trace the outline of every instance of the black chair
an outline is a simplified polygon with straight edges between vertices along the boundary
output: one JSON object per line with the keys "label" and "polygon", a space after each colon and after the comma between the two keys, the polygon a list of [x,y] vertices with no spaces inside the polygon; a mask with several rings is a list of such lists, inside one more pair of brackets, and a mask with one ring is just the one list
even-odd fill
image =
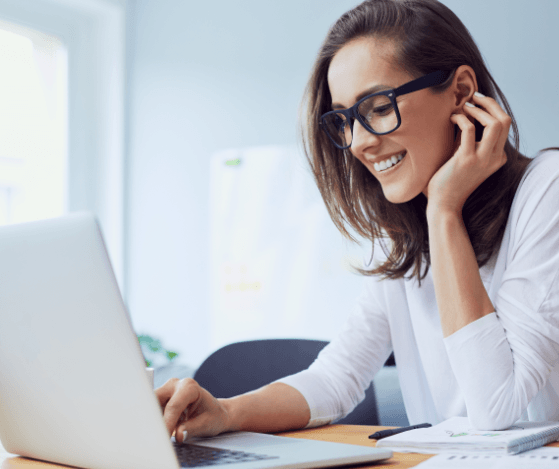
{"label": "black chair", "polygon": [[[322,349],[328,342],[316,340],[292,339],[270,339],[249,341],[230,344],[216,351],[203,362],[194,375],[194,379],[214,396],[220,398],[227,398],[257,389],[275,380],[298,372],[308,368]],[[362,402],[346,417],[336,422],[341,424],[380,425],[373,383],[371,383]]]}

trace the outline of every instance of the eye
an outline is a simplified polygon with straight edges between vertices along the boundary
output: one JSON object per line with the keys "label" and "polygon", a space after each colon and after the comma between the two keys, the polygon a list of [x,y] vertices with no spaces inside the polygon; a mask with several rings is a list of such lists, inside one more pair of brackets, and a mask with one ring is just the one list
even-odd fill
{"label": "eye", "polygon": [[359,107],[359,112],[366,120],[370,120],[385,116],[391,113],[393,109],[392,103],[388,97],[384,95],[373,95],[362,102]]}
{"label": "eye", "polygon": [[380,106],[373,109],[373,112],[376,114],[382,115],[386,115],[390,113],[393,109],[393,107],[391,104],[387,104],[387,105]]}
{"label": "eye", "polygon": [[334,124],[336,128],[339,132],[342,132],[345,128],[347,121],[344,116],[340,114],[336,114],[335,117]]}

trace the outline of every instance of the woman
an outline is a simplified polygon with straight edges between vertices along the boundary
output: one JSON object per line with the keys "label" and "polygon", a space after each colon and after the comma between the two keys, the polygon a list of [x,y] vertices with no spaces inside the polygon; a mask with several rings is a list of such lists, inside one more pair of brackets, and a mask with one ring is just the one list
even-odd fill
{"label": "woman", "polygon": [[[559,154],[549,148],[532,161],[520,153],[517,128],[507,101],[487,70],[480,53],[465,27],[449,9],[435,0],[367,0],[341,17],[332,27],[319,52],[306,92],[306,122],[302,129],[307,155],[328,211],[341,232],[349,237],[345,223],[374,244],[369,270],[358,270],[368,277],[365,289],[341,334],[326,347],[309,369],[254,391],[231,399],[216,399],[190,379],[169,381],[157,391],[169,433],[176,431],[176,441],[234,430],[272,432],[325,424],[347,415],[364,396],[364,391],[393,349],[396,359],[409,423],[437,423],[453,416],[466,416],[479,429],[504,429],[520,418],[535,420],[559,420],[559,287],[559,219],[554,204],[559,198]],[[512,125],[514,144],[507,138]]]}

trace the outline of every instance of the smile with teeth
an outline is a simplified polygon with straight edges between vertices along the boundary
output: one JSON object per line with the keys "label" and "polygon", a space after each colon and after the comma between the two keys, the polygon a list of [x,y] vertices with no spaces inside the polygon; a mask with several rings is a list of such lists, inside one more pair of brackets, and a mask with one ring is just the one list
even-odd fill
{"label": "smile with teeth", "polygon": [[397,155],[393,155],[393,156],[379,163],[375,163],[373,164],[374,168],[377,172],[381,172],[384,171],[397,164],[403,159],[406,153],[406,151],[402,151],[401,153]]}

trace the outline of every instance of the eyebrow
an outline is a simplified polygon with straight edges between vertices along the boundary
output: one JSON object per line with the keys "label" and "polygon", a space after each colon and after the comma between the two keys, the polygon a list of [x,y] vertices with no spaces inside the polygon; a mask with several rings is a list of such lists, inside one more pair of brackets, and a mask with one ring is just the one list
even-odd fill
{"label": "eyebrow", "polygon": [[[368,95],[383,90],[392,89],[395,87],[379,84],[381,85],[376,85],[365,90],[359,94],[356,98],[355,102],[359,101],[359,100]],[[345,109],[345,107],[340,104],[336,103],[332,103],[331,107],[333,108],[331,109]]]}

